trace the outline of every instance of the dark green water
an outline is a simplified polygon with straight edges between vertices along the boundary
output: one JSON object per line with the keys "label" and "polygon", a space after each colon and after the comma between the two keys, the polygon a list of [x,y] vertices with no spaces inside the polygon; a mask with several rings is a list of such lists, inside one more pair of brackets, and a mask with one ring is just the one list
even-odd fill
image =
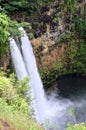
{"label": "dark green water", "polygon": [[76,96],[76,98],[80,98],[80,97],[85,95],[86,93],[86,79],[83,77],[69,76],[62,78],[58,80],[58,85],[57,86],[59,90],[59,95],[65,98],[71,98],[69,99],[74,98],[74,100]]}

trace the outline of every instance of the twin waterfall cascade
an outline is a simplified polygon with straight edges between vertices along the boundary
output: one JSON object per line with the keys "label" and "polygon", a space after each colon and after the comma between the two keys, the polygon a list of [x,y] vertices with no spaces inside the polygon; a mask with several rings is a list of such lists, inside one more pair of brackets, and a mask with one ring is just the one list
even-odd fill
{"label": "twin waterfall cascade", "polygon": [[20,51],[17,45],[16,44],[15,40],[12,38],[10,38],[10,46],[11,54],[13,62],[16,72],[16,74],[19,80],[21,80],[28,76],[30,79],[30,84],[28,85],[32,86],[32,95],[31,93],[33,100],[33,106],[35,110],[36,118],[36,119],[39,123],[43,123],[45,118],[45,114],[44,114],[47,109],[45,107],[47,106],[46,99],[44,92],[43,87],[38,71],[35,58],[33,52],[32,47],[28,38],[23,28],[21,27],[18,29],[22,32],[23,36],[21,38],[21,44],[22,54]]}
{"label": "twin waterfall cascade", "polygon": [[[58,94],[54,93],[52,94],[50,98],[47,98],[47,96],[44,91],[42,83],[38,70],[36,63],[35,57],[33,51],[31,44],[25,31],[21,26],[19,29],[22,33],[22,35],[20,39],[21,43],[21,49],[19,49],[14,39],[14,38],[11,37],[9,40],[10,42],[10,48],[12,60],[13,62],[17,77],[19,80],[23,80],[25,76],[26,77],[29,77],[29,86],[31,86],[31,93],[33,100],[32,106],[35,112],[35,117],[38,123],[40,124],[44,124],[45,129],[50,130],[65,130],[66,128],[67,123],[70,122],[73,124],[76,123],[76,118],[78,122],[84,121],[83,120],[83,118],[80,112],[76,112],[76,116],[71,114],[70,111],[71,108],[74,108],[81,111],[82,106],[83,107],[82,111],[86,110],[85,109],[86,107],[85,99],[83,102],[82,97],[79,101],[78,99],[73,101],[66,98],[60,98]],[[86,115],[84,111],[84,116],[86,117]],[[49,122],[48,124],[45,122]],[[80,117],[80,121],[79,119]],[[85,98],[86,100],[86,97]]]}

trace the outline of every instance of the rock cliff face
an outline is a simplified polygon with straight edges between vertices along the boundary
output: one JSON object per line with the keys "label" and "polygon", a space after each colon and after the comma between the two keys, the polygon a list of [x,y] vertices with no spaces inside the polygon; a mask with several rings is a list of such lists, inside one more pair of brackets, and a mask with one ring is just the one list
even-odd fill
{"label": "rock cliff face", "polygon": [[[81,21],[83,22],[84,14],[85,3],[86,3],[84,0],[79,0],[76,2],[75,0],[68,3],[68,1],[66,2],[63,1],[65,0],[60,0],[62,1],[57,1],[52,4],[48,7],[43,7],[41,10],[42,15],[39,15],[39,22],[35,21],[32,25],[33,25],[33,30],[35,29],[34,33],[35,39],[34,39],[31,41],[33,46],[35,55],[37,60],[38,65],[44,84],[49,84],[53,82],[58,76],[66,74],[76,73],[80,73],[84,74],[86,72],[84,68],[86,66],[85,61],[83,58],[82,54],[80,52],[80,57],[78,57],[79,52],[77,51],[80,50],[80,49],[82,38],[78,37],[79,35],[77,31],[76,30],[77,16],[79,16]],[[83,43],[81,47],[86,49],[86,47]],[[34,29],[36,22],[38,26],[37,25]],[[80,60],[79,62],[78,64],[78,60]]]}
{"label": "rock cliff face", "polygon": [[[31,19],[34,34],[36,38],[40,36],[45,33],[54,35],[52,33],[54,32],[56,36],[62,35],[61,34],[65,31],[70,31],[70,28],[73,27],[73,26],[76,21],[75,22],[76,14],[78,14],[82,19],[83,15],[84,8],[85,2],[85,0],[78,0],[78,2],[75,0],[74,0],[70,2],[69,0],[64,2],[64,0],[63,0],[58,1],[60,0],[53,2],[54,3],[48,6],[42,7],[42,8],[38,13],[36,17],[32,20]],[[71,23],[71,27],[70,25]]]}

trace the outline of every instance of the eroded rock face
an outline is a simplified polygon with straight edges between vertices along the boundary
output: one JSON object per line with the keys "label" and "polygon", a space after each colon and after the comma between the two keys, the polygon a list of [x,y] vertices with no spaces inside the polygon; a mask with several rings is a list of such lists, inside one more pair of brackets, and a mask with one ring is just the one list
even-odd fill
{"label": "eroded rock face", "polygon": [[42,52],[46,53],[48,52],[48,48],[51,46],[57,44],[55,43],[61,40],[59,39],[64,37],[65,33],[71,33],[71,30],[74,28],[76,15],[78,14],[81,18],[82,20],[83,16],[83,13],[85,4],[85,0],[81,0],[81,1],[79,0],[75,6],[76,10],[74,13],[74,14],[72,14],[73,12],[67,10],[67,9],[65,11],[66,6],[65,8],[65,4],[64,0],[60,0],[62,1],[58,1],[52,2],[54,3],[49,6],[42,7],[42,8],[36,18],[34,18],[32,23],[33,31],[34,35],[36,39],[32,40],[32,43],[34,47],[34,49],[38,49],[39,50],[38,48],[40,48]]}
{"label": "eroded rock face", "polygon": [[1,60],[0,58],[0,67],[4,67],[2,68],[4,72],[5,71],[6,71],[9,65],[10,59],[10,55],[8,50],[3,56]]}
{"label": "eroded rock face", "polygon": [[15,130],[11,125],[10,123],[6,121],[1,118],[0,119],[0,130]]}
{"label": "eroded rock face", "polygon": [[[69,64],[67,59],[66,58],[68,54],[67,51],[71,50],[68,47],[68,42],[70,42],[72,41],[70,37],[71,35],[75,35],[73,31],[71,30],[74,28],[75,24],[75,20],[77,13],[80,17],[80,19],[83,19],[83,14],[85,3],[85,1],[78,1],[76,10],[72,18],[72,22],[71,19],[71,11],[69,10],[70,12],[65,11],[63,7],[64,7],[64,0],[56,2],[54,2],[50,7],[49,5],[48,9],[45,9],[45,11],[40,17],[40,22],[42,22],[44,23],[46,27],[45,30],[45,34],[44,32],[42,33],[41,31],[41,35],[40,35],[31,41],[37,61],[38,66],[42,73],[43,76],[43,74],[45,75],[44,80],[48,77],[49,72],[51,71],[52,74],[52,70],[54,71],[53,78],[55,74],[59,72],[57,71],[56,73],[56,70],[62,71],[63,75],[67,70],[66,71],[67,67],[69,71],[70,70]],[[77,49],[76,45],[73,45],[76,49],[77,51]],[[71,41],[66,41],[69,39]],[[41,30],[40,28],[39,33]],[[75,44],[74,41],[72,42]],[[72,73],[72,71],[69,72]],[[78,44],[77,45],[78,47]],[[71,54],[71,51],[70,52]],[[66,68],[65,67],[66,65]]]}
{"label": "eroded rock face", "polygon": [[[76,14],[75,16],[76,13],[73,16],[74,17],[72,21],[72,23],[70,21],[70,17],[72,12],[69,8],[69,10],[64,9],[67,7],[65,5],[67,4],[63,1],[65,0],[59,0],[61,1],[56,1],[52,3],[52,4],[48,6],[42,7],[41,11],[37,14],[37,17],[33,19],[32,25],[34,33],[35,38],[39,37],[45,33],[48,32],[46,33],[58,32],[59,35],[65,31],[66,29],[66,31],[70,31],[70,23],[72,24],[72,27],[74,23],[74,20],[76,18]],[[79,0],[75,6],[76,6],[76,10],[77,14],[78,12],[81,18],[83,16],[83,12],[85,3],[85,0],[79,1],[81,0]],[[49,30],[47,29],[50,28]],[[36,27],[35,25],[36,23]]]}

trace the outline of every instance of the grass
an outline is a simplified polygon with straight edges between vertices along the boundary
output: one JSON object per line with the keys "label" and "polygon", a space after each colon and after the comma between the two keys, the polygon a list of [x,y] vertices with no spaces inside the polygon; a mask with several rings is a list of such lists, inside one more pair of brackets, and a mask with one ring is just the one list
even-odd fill
{"label": "grass", "polygon": [[[30,117],[29,119],[29,116],[24,114],[23,112],[15,110],[10,106],[5,103],[1,102],[3,103],[0,103],[0,117],[5,121],[10,122],[14,129],[17,130],[43,130],[43,127],[42,126],[38,126],[37,123]],[[1,124],[0,126],[1,128]]]}

